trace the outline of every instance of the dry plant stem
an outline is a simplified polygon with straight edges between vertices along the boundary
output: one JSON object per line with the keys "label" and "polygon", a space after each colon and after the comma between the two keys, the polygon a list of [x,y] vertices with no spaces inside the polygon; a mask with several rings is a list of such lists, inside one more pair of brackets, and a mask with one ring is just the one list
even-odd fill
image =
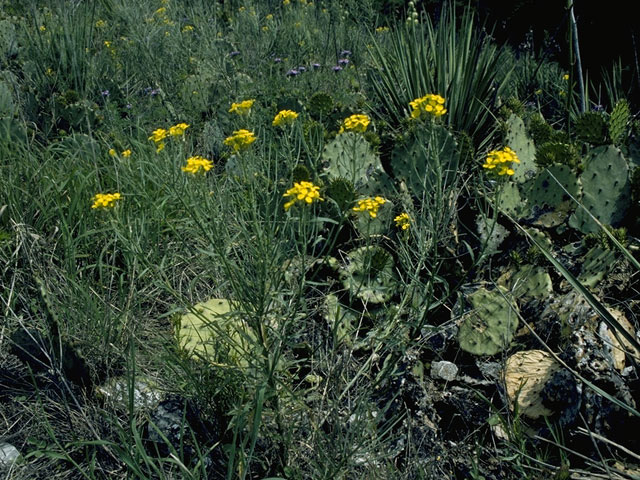
{"label": "dry plant stem", "polygon": [[[579,45],[577,24],[574,12],[574,1],[569,0],[569,6],[568,4],[571,29],[571,40],[573,44],[573,50],[575,53],[575,63],[577,71],[579,93],[580,97],[580,113],[584,113],[586,109],[585,91]],[[572,65],[573,63],[573,57],[572,59]]]}
{"label": "dry plant stem", "polygon": [[587,431],[584,427],[578,427],[577,432],[584,435],[588,435],[595,439],[606,443],[618,449],[635,458],[640,461],[640,455],[631,451],[625,447],[614,442],[596,433]]}

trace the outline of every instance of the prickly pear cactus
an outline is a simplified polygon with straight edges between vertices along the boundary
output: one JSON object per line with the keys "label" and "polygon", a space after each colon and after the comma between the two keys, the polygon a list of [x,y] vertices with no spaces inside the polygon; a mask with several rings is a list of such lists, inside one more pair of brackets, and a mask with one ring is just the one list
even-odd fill
{"label": "prickly pear cactus", "polygon": [[242,353],[247,350],[250,334],[244,322],[233,313],[233,306],[230,300],[215,298],[206,302],[195,305],[190,313],[184,315],[178,320],[176,329],[178,344],[181,350],[191,357],[214,363],[226,361],[236,366],[246,366],[246,362],[242,360]]}
{"label": "prickly pear cactus", "polygon": [[527,193],[529,204],[534,208],[536,207],[540,209],[549,208],[556,208],[563,202],[571,200],[569,194],[575,198],[579,195],[579,184],[576,176],[567,165],[553,165],[539,173],[534,180],[530,190]]}
{"label": "prickly pear cactus", "polygon": [[439,184],[447,184],[455,179],[459,161],[459,155],[455,138],[444,126],[437,124],[431,124],[413,132],[410,137],[394,149],[391,160],[391,168],[395,177],[406,184],[409,190],[414,196],[420,197],[426,192],[429,196]]}
{"label": "prickly pear cactus", "polygon": [[515,172],[511,179],[520,184],[532,178],[536,174],[535,153],[535,147],[533,141],[527,134],[523,120],[519,117],[515,115],[511,115],[506,124],[507,131],[506,132],[505,145],[515,151],[520,162],[513,167]]}
{"label": "prickly pear cactus", "polygon": [[535,158],[535,163],[542,168],[556,164],[565,165],[576,171],[580,164],[580,159],[578,150],[573,144],[554,141],[550,141],[538,146]]}
{"label": "prickly pear cactus", "polygon": [[459,327],[458,340],[462,349],[470,353],[478,355],[493,355],[507,348],[511,342],[518,326],[517,307],[513,302],[507,299],[510,295],[508,291],[502,287],[498,287],[496,290],[490,291],[480,288],[466,297],[465,302],[470,307],[469,311],[463,314],[462,321]]}
{"label": "prickly pear cactus", "polygon": [[510,216],[517,217],[527,216],[528,206],[526,199],[522,197],[518,185],[512,182],[502,184],[500,193],[497,199],[499,209]]}
{"label": "prickly pear cactus", "polygon": [[356,216],[355,226],[358,231],[363,237],[384,234],[391,230],[393,218],[395,217],[394,212],[394,205],[392,201],[387,200],[379,209],[375,218],[373,218],[366,212],[354,212]]}
{"label": "prickly pear cactus", "polygon": [[378,157],[373,151],[370,145],[364,138],[364,137],[353,132],[346,132],[339,135],[331,142],[325,146],[322,156],[323,160],[328,164],[326,171],[330,179],[343,178],[354,184],[355,188],[358,190],[368,182],[369,178],[374,176],[375,172],[382,172],[382,166]]}
{"label": "prickly pear cactus", "polygon": [[394,271],[394,260],[390,253],[378,246],[366,246],[349,251],[346,256],[346,264],[340,269],[340,276],[345,288],[349,290],[351,296],[369,303],[383,303],[391,299],[397,288],[397,282]]}
{"label": "prickly pear cactus", "polygon": [[613,144],[619,146],[623,143],[627,133],[627,127],[630,117],[630,110],[628,102],[622,98],[616,103],[610,116],[608,126],[609,136]]}
{"label": "prickly pear cactus", "polygon": [[613,269],[617,259],[616,250],[605,249],[600,246],[595,246],[586,253],[583,260],[581,273],[579,274],[578,279],[583,285],[593,288],[599,282]]}
{"label": "prickly pear cactus", "polygon": [[538,266],[528,264],[520,267],[518,271],[510,275],[506,283],[507,288],[509,288],[515,298],[525,301],[533,299],[543,299],[549,296],[553,290],[551,279],[549,275],[545,269]]}
{"label": "prickly pear cactus", "polygon": [[602,113],[596,112],[585,112],[578,117],[575,125],[576,135],[579,140],[595,145],[602,145],[606,143],[607,131],[607,124]]}
{"label": "prickly pear cactus", "polygon": [[[630,203],[630,186],[628,176],[628,166],[620,150],[613,145],[594,148],[585,159],[585,169],[580,178],[582,186],[582,196],[580,200],[584,207],[603,224],[615,226],[623,220]],[[582,208],[578,207],[569,220],[569,225],[585,233],[597,231],[599,227]]]}
{"label": "prickly pear cactus", "polygon": [[492,255],[499,252],[499,247],[509,234],[508,230],[497,222],[495,223],[490,219],[483,215],[479,215],[476,219],[476,226],[480,239],[480,240],[485,247],[484,253],[488,255]]}
{"label": "prickly pear cactus", "polygon": [[507,394],[512,410],[517,405],[520,413],[530,418],[535,419],[541,416],[549,416],[554,413],[543,405],[542,393],[545,386],[551,379],[555,373],[561,370],[561,365],[548,353],[542,350],[531,350],[516,353],[507,359],[504,373],[504,377]]}
{"label": "prickly pear cactus", "polygon": [[323,315],[332,332],[337,343],[352,346],[356,332],[356,328],[362,315],[363,314],[340,303],[336,295],[330,294],[325,297]]}
{"label": "prickly pear cactus", "polygon": [[325,196],[336,202],[341,211],[343,211],[354,202],[356,195],[355,189],[353,183],[344,178],[335,178],[329,182],[325,190]]}

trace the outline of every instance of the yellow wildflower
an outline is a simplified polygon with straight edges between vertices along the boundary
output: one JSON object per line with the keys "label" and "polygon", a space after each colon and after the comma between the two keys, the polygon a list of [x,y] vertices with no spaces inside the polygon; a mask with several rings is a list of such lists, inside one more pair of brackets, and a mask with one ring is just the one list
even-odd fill
{"label": "yellow wildflower", "polygon": [[129,149],[127,149],[123,151],[121,155],[126,158],[130,157],[132,153],[133,152]]}
{"label": "yellow wildflower", "polygon": [[411,220],[408,214],[409,213],[402,213],[394,218],[397,227],[402,228],[400,229],[405,230],[409,229]]}
{"label": "yellow wildflower", "polygon": [[294,186],[288,190],[283,195],[283,197],[292,197],[284,206],[285,212],[298,201],[304,202],[307,204],[311,204],[315,200],[323,201],[319,193],[319,187],[308,181],[302,181],[300,182],[294,182]]}
{"label": "yellow wildflower", "polygon": [[185,33],[190,32],[194,30],[194,27],[191,25],[186,25],[182,28],[182,32]]}
{"label": "yellow wildflower", "polygon": [[107,25],[106,21],[105,21],[101,19],[95,22],[95,27],[98,28],[105,28]]}
{"label": "yellow wildflower", "polygon": [[359,200],[357,206],[353,208],[353,211],[358,212],[368,212],[371,218],[376,218],[379,209],[385,202],[386,204],[386,199],[379,196],[372,198],[368,198]]}
{"label": "yellow wildflower", "polygon": [[269,20],[273,20],[274,16],[273,18],[273,14],[267,14],[265,18],[267,19],[265,20],[271,21]]}
{"label": "yellow wildflower", "polygon": [[201,156],[193,156],[187,159],[187,165],[181,168],[183,172],[191,173],[195,175],[197,173],[202,169],[202,173],[204,174],[208,171],[213,168],[213,163],[209,160]]}
{"label": "yellow wildflower", "polygon": [[115,206],[115,202],[121,199],[121,193],[106,194],[98,193],[93,198],[93,203],[91,207],[92,209],[103,208],[111,208]]}
{"label": "yellow wildflower", "polygon": [[290,0],[283,0],[283,5],[285,5],[285,6],[290,4]]}
{"label": "yellow wildflower", "polygon": [[411,116],[413,119],[417,119],[426,116],[438,117],[444,115],[447,111],[444,107],[445,99],[439,95],[433,94],[428,94],[410,102],[410,106],[412,107]]}
{"label": "yellow wildflower", "polygon": [[298,113],[291,110],[281,110],[275,117],[272,123],[273,126],[277,126],[282,127],[292,124],[298,116]]}
{"label": "yellow wildflower", "polygon": [[251,108],[256,100],[254,98],[249,100],[245,100],[239,103],[233,103],[229,111],[231,113],[236,113],[242,115],[249,113]]}
{"label": "yellow wildflower", "polygon": [[343,122],[343,126],[341,126],[339,133],[342,133],[346,130],[364,133],[370,123],[370,120],[368,116],[364,114],[356,114],[346,118]]}
{"label": "yellow wildflower", "polygon": [[108,150],[108,152],[110,156],[116,156],[117,154],[116,150],[112,148]]}
{"label": "yellow wildflower", "polygon": [[46,31],[46,27],[43,25],[42,24],[39,28],[39,31],[44,32]]}
{"label": "yellow wildflower", "polygon": [[232,148],[234,152],[238,152],[247,148],[256,140],[254,133],[249,131],[245,129],[234,131],[232,136],[226,138],[223,143],[228,146]]}
{"label": "yellow wildflower", "polygon": [[484,164],[482,166],[486,169],[492,171],[497,168],[496,173],[501,176],[506,175],[512,175],[516,172],[512,169],[513,163],[520,163],[519,159],[514,151],[508,147],[506,147],[502,150],[494,150],[489,153]]}
{"label": "yellow wildflower", "polygon": [[182,136],[185,132],[185,130],[191,125],[189,125],[185,123],[180,123],[170,127],[168,132],[170,136]]}
{"label": "yellow wildflower", "polygon": [[385,33],[389,31],[389,27],[385,26],[380,26],[382,27],[377,27],[375,31],[377,32],[375,33],[381,34]]}
{"label": "yellow wildflower", "polygon": [[148,139],[158,143],[165,139],[169,134],[170,133],[166,130],[162,128],[158,128],[152,132],[152,134]]}
{"label": "yellow wildflower", "polygon": [[109,50],[112,46],[112,42],[108,41],[104,41],[103,43],[105,47],[107,47]]}
{"label": "yellow wildflower", "polygon": [[564,81],[568,81],[569,80],[569,76],[570,75],[567,74],[563,75],[563,79]]}

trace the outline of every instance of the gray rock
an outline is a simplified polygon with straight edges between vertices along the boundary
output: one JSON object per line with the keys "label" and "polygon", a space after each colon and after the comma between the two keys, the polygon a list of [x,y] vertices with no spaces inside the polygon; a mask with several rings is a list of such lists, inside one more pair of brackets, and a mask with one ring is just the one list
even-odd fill
{"label": "gray rock", "polygon": [[12,466],[20,456],[20,452],[12,445],[8,443],[0,443],[0,468],[8,468]]}
{"label": "gray rock", "polygon": [[457,375],[458,371],[458,367],[454,363],[447,361],[440,361],[436,362],[433,362],[431,366],[431,377],[435,379],[442,379],[447,381],[451,381],[455,379]]}

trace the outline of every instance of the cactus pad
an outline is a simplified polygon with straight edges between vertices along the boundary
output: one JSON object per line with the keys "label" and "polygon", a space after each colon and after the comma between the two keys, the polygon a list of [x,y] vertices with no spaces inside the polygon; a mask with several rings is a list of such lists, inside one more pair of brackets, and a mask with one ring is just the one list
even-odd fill
{"label": "cactus pad", "polygon": [[462,349],[470,353],[478,355],[493,355],[507,348],[511,342],[518,325],[517,308],[513,302],[504,297],[510,293],[499,286],[497,290],[490,291],[480,288],[466,297],[466,303],[470,306],[470,310],[463,315],[458,334],[458,340]]}
{"label": "cactus pad", "polygon": [[529,202],[532,207],[541,209],[548,208],[556,208],[563,202],[570,200],[570,195],[576,198],[579,192],[579,187],[577,178],[567,165],[553,165],[538,174],[527,194]]}
{"label": "cactus pad", "polygon": [[630,110],[628,102],[622,98],[615,105],[609,119],[608,130],[612,143],[619,146],[623,143],[627,132],[627,127],[630,117]]}
{"label": "cactus pad", "polygon": [[551,279],[549,275],[545,269],[541,267],[528,264],[523,266],[517,271],[512,274],[506,283],[511,290],[514,297],[526,301],[532,299],[543,299],[549,296],[553,290]]}
{"label": "cactus pad", "polygon": [[603,145],[607,140],[607,124],[602,114],[597,112],[584,112],[576,120],[575,128],[577,137],[582,141],[595,145]]}
{"label": "cactus pad", "polygon": [[511,408],[515,408],[516,404],[520,413],[530,418],[535,419],[541,416],[549,416],[554,413],[544,406],[541,394],[546,384],[561,367],[550,354],[542,350],[531,350],[516,353],[507,359],[504,374],[505,385]]}
{"label": "cactus pad", "polygon": [[588,251],[585,255],[582,264],[582,269],[578,279],[583,285],[593,288],[599,282],[611,271],[617,259],[616,251],[602,248],[601,246],[595,246]]}
{"label": "cactus pad", "polygon": [[394,260],[390,253],[378,246],[366,246],[349,251],[346,256],[346,263],[340,271],[340,276],[344,286],[350,292],[351,296],[370,303],[382,303],[390,300],[397,288],[397,282],[394,272]]}
{"label": "cactus pad", "polygon": [[356,189],[364,186],[375,173],[382,171],[382,166],[378,157],[373,151],[370,145],[361,135],[351,132],[346,132],[339,135],[325,147],[322,155],[323,159],[327,164],[326,172],[330,179],[343,178],[353,183]]}
{"label": "cactus pad", "polygon": [[[585,169],[580,178],[583,193],[581,202],[588,211],[604,224],[614,226],[622,221],[630,204],[630,190],[627,164],[619,149],[610,145],[594,148],[585,159]],[[577,208],[574,214],[570,217],[569,225],[585,233],[597,231],[599,227],[582,208]]]}
{"label": "cactus pad", "polygon": [[565,165],[576,171],[580,164],[580,157],[577,149],[573,144],[561,142],[551,141],[539,146],[536,151],[535,162],[540,168],[548,167],[555,164]]}
{"label": "cactus pad", "polygon": [[523,183],[533,177],[536,173],[535,156],[535,147],[533,142],[527,134],[523,120],[519,117],[515,115],[511,115],[506,124],[507,131],[506,132],[505,145],[515,151],[521,163],[514,166],[515,174],[511,177],[518,183]]}

